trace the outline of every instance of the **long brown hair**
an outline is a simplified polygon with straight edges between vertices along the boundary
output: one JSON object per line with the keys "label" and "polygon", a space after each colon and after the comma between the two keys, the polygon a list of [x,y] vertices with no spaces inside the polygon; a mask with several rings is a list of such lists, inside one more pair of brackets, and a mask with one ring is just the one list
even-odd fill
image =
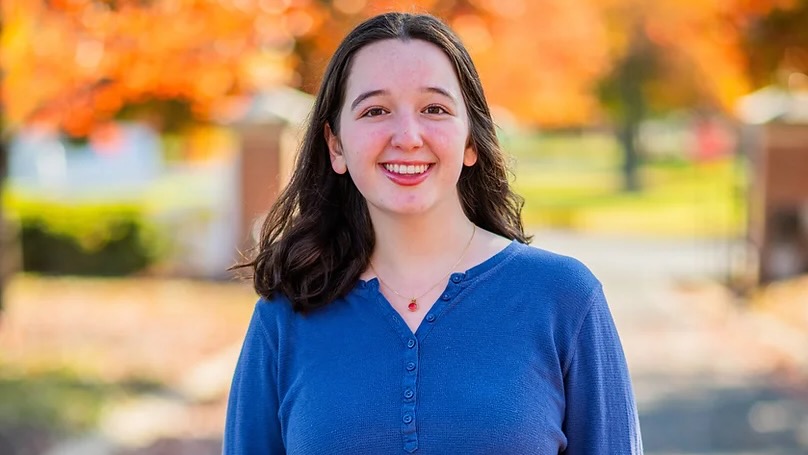
{"label": "long brown hair", "polygon": [[332,170],[324,131],[326,123],[338,135],[338,118],[344,99],[344,93],[353,55],[366,45],[386,39],[420,39],[441,48],[454,65],[469,117],[470,143],[479,156],[474,166],[463,168],[458,183],[458,191],[465,214],[477,226],[505,237],[527,243],[531,240],[524,232],[521,217],[523,199],[511,191],[508,179],[509,172],[505,157],[498,143],[493,122],[476,69],[469,54],[456,35],[439,19],[426,14],[388,13],[368,19],[350,32],[336,50],[328,65],[311,114],[290,182],[273,205],[264,222],[254,258],[233,268],[250,268],[256,293],[268,299],[279,292],[290,300],[295,311],[305,312],[320,307],[350,292],[367,266],[375,244],[374,233],[366,202],[347,173],[339,175]]}

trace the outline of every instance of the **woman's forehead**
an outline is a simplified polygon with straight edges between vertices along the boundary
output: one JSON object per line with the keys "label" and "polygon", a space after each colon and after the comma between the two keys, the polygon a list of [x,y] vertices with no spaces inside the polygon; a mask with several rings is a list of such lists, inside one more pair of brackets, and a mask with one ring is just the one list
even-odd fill
{"label": "woman's forehead", "polygon": [[363,47],[354,55],[350,66],[346,84],[346,94],[354,94],[368,90],[386,90],[390,92],[416,87],[420,90],[429,87],[439,87],[451,93],[457,97],[461,97],[459,82],[452,62],[443,50],[434,44],[418,39],[401,40],[397,39],[389,39],[372,43]]}

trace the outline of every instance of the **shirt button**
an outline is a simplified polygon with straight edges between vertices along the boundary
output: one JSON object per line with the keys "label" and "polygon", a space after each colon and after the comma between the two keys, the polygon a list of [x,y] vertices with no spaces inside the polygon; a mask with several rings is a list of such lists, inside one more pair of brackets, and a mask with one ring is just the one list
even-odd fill
{"label": "shirt button", "polygon": [[428,314],[426,317],[427,322],[434,322],[436,318],[434,314]]}
{"label": "shirt button", "polygon": [[407,343],[408,348],[414,348],[416,344],[416,341],[413,339],[409,339]]}
{"label": "shirt button", "polygon": [[408,424],[412,422],[413,418],[410,414],[405,414],[402,419],[405,424]]}
{"label": "shirt button", "polygon": [[450,300],[451,296],[447,293],[446,293],[441,296],[442,301],[443,300],[446,301]]}
{"label": "shirt button", "polygon": [[453,283],[459,283],[461,280],[462,282],[463,275],[461,274],[454,274],[451,279]]}
{"label": "shirt button", "polygon": [[406,364],[406,368],[408,371],[412,371],[415,370],[416,366],[417,365],[413,362],[409,362]]}
{"label": "shirt button", "polygon": [[414,393],[412,389],[406,389],[404,393],[404,397],[407,399],[411,399],[414,395]]}

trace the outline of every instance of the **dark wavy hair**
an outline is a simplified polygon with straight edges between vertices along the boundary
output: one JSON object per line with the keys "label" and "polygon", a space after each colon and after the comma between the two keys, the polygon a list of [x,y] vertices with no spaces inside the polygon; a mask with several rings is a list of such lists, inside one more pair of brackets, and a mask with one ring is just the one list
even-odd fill
{"label": "dark wavy hair", "polygon": [[279,196],[265,219],[253,259],[237,265],[232,269],[250,269],[256,293],[268,299],[280,292],[290,300],[295,311],[306,312],[323,306],[350,291],[368,265],[375,243],[375,237],[366,202],[347,173],[338,175],[332,169],[324,133],[326,122],[338,136],[338,118],[344,99],[345,88],[354,54],[363,47],[382,40],[395,39],[404,41],[416,39],[432,43],[443,51],[453,63],[469,116],[470,144],[479,156],[475,165],[463,168],[458,183],[458,191],[465,214],[477,226],[513,240],[528,243],[531,239],[525,235],[521,219],[523,199],[510,190],[507,162],[496,137],[495,128],[476,69],[469,54],[456,35],[440,19],[424,14],[386,13],[372,18],[360,24],[345,37],[328,64],[307,127],[290,182]]}

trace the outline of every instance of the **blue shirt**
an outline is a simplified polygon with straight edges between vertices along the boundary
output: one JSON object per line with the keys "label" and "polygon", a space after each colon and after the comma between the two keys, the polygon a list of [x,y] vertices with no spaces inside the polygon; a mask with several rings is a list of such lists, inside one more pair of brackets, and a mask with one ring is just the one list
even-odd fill
{"label": "blue shirt", "polygon": [[360,281],[349,294],[306,316],[293,312],[287,299],[258,300],[232,381],[225,428],[223,454],[353,454],[558,454],[583,455],[642,454],[638,420],[625,358],[600,283],[580,261],[514,242],[493,257],[463,273],[453,273],[443,293],[414,334],[380,292],[378,280]]}

